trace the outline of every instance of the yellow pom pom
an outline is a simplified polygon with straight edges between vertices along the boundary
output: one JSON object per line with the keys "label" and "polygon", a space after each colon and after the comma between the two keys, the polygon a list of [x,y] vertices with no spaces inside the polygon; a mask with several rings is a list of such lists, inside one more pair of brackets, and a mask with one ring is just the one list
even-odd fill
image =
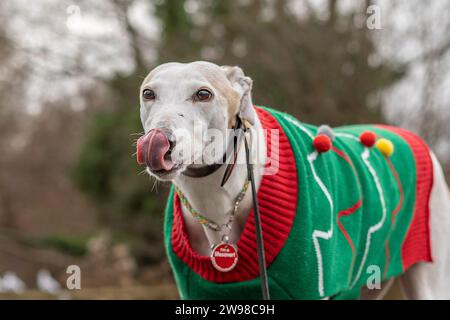
{"label": "yellow pom pom", "polygon": [[382,138],[376,142],[376,146],[386,157],[390,157],[393,153],[394,151],[394,147],[393,143],[389,140]]}

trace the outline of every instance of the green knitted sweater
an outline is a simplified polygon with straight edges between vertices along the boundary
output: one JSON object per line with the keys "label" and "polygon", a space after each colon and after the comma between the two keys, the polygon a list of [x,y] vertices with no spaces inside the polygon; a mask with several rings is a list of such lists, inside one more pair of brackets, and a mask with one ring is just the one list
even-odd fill
{"label": "green knitted sweater", "polygon": [[[321,153],[315,152],[312,142],[317,133],[317,127],[304,124],[287,114],[267,108],[257,107],[257,112],[264,129],[276,129],[280,133],[268,133],[267,139],[269,164],[277,173],[264,175],[258,194],[264,237],[270,291],[272,299],[319,299],[327,297],[345,299],[358,297],[361,288],[379,276],[383,280],[399,275],[412,265],[421,261],[431,261],[428,223],[429,219],[428,203],[432,184],[433,173],[428,148],[419,138],[407,131],[395,127],[364,125],[348,126],[333,129],[336,135],[331,151]],[[235,269],[226,273],[215,270],[207,257],[201,256],[193,250],[189,243],[184,227],[179,198],[171,190],[165,216],[165,242],[168,258],[182,299],[261,299],[254,229],[253,211],[249,216],[238,244],[239,260]],[[393,143],[395,150],[391,157],[386,157],[375,147],[369,148],[360,143],[359,138],[362,131],[372,130],[379,138],[386,138]]]}

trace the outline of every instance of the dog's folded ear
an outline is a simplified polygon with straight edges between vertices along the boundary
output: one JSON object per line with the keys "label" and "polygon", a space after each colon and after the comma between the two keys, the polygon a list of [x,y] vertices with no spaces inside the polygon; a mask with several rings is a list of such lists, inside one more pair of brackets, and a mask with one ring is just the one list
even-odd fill
{"label": "dog's folded ear", "polygon": [[251,94],[253,80],[250,77],[246,76],[241,68],[237,66],[220,66],[225,72],[228,79],[232,87],[239,95],[238,112],[241,119],[248,121],[252,125],[254,124],[256,115],[253,106]]}

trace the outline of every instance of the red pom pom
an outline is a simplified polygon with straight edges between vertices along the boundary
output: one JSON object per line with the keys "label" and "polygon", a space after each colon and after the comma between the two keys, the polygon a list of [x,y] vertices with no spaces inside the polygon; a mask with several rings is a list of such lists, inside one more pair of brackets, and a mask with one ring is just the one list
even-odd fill
{"label": "red pom pom", "polygon": [[369,147],[369,148],[374,146],[376,141],[376,135],[374,132],[370,131],[364,131],[360,136],[360,141],[364,146]]}
{"label": "red pom pom", "polygon": [[326,152],[330,150],[332,145],[331,139],[326,135],[324,134],[320,134],[316,136],[313,141],[314,148],[320,153]]}

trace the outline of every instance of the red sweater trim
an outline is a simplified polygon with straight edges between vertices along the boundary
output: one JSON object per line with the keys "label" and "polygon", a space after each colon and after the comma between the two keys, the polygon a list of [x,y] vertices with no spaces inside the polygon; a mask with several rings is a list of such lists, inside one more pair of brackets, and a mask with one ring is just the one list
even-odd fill
{"label": "red sweater trim", "polygon": [[[265,255],[267,267],[271,265],[282,248],[290,232],[297,209],[298,189],[297,173],[294,156],[288,139],[283,130],[274,117],[264,110],[259,108],[255,108],[263,128],[267,130],[266,136],[267,146],[267,158],[272,168],[278,167],[277,173],[273,175],[264,175],[257,195],[259,204],[264,238]],[[239,259],[235,268],[228,272],[217,271],[212,265],[209,256],[203,256],[192,249],[186,232],[179,198],[175,193],[174,197],[172,234],[171,242],[174,253],[195,272],[207,280],[220,283],[244,281],[259,277],[259,272],[257,256],[254,214],[253,209],[249,214],[240,239],[237,243]],[[270,129],[278,129],[279,134],[278,145],[272,145]],[[272,158],[272,148],[275,153]]]}
{"label": "red sweater trim", "polygon": [[403,269],[406,270],[414,264],[421,261],[428,262],[432,262],[430,231],[430,217],[429,202],[434,178],[432,161],[428,146],[417,136],[411,132],[398,127],[384,126],[379,127],[386,129],[399,135],[409,144],[415,160],[417,181],[416,182],[416,196],[413,216],[412,221],[402,246],[402,259]]}

